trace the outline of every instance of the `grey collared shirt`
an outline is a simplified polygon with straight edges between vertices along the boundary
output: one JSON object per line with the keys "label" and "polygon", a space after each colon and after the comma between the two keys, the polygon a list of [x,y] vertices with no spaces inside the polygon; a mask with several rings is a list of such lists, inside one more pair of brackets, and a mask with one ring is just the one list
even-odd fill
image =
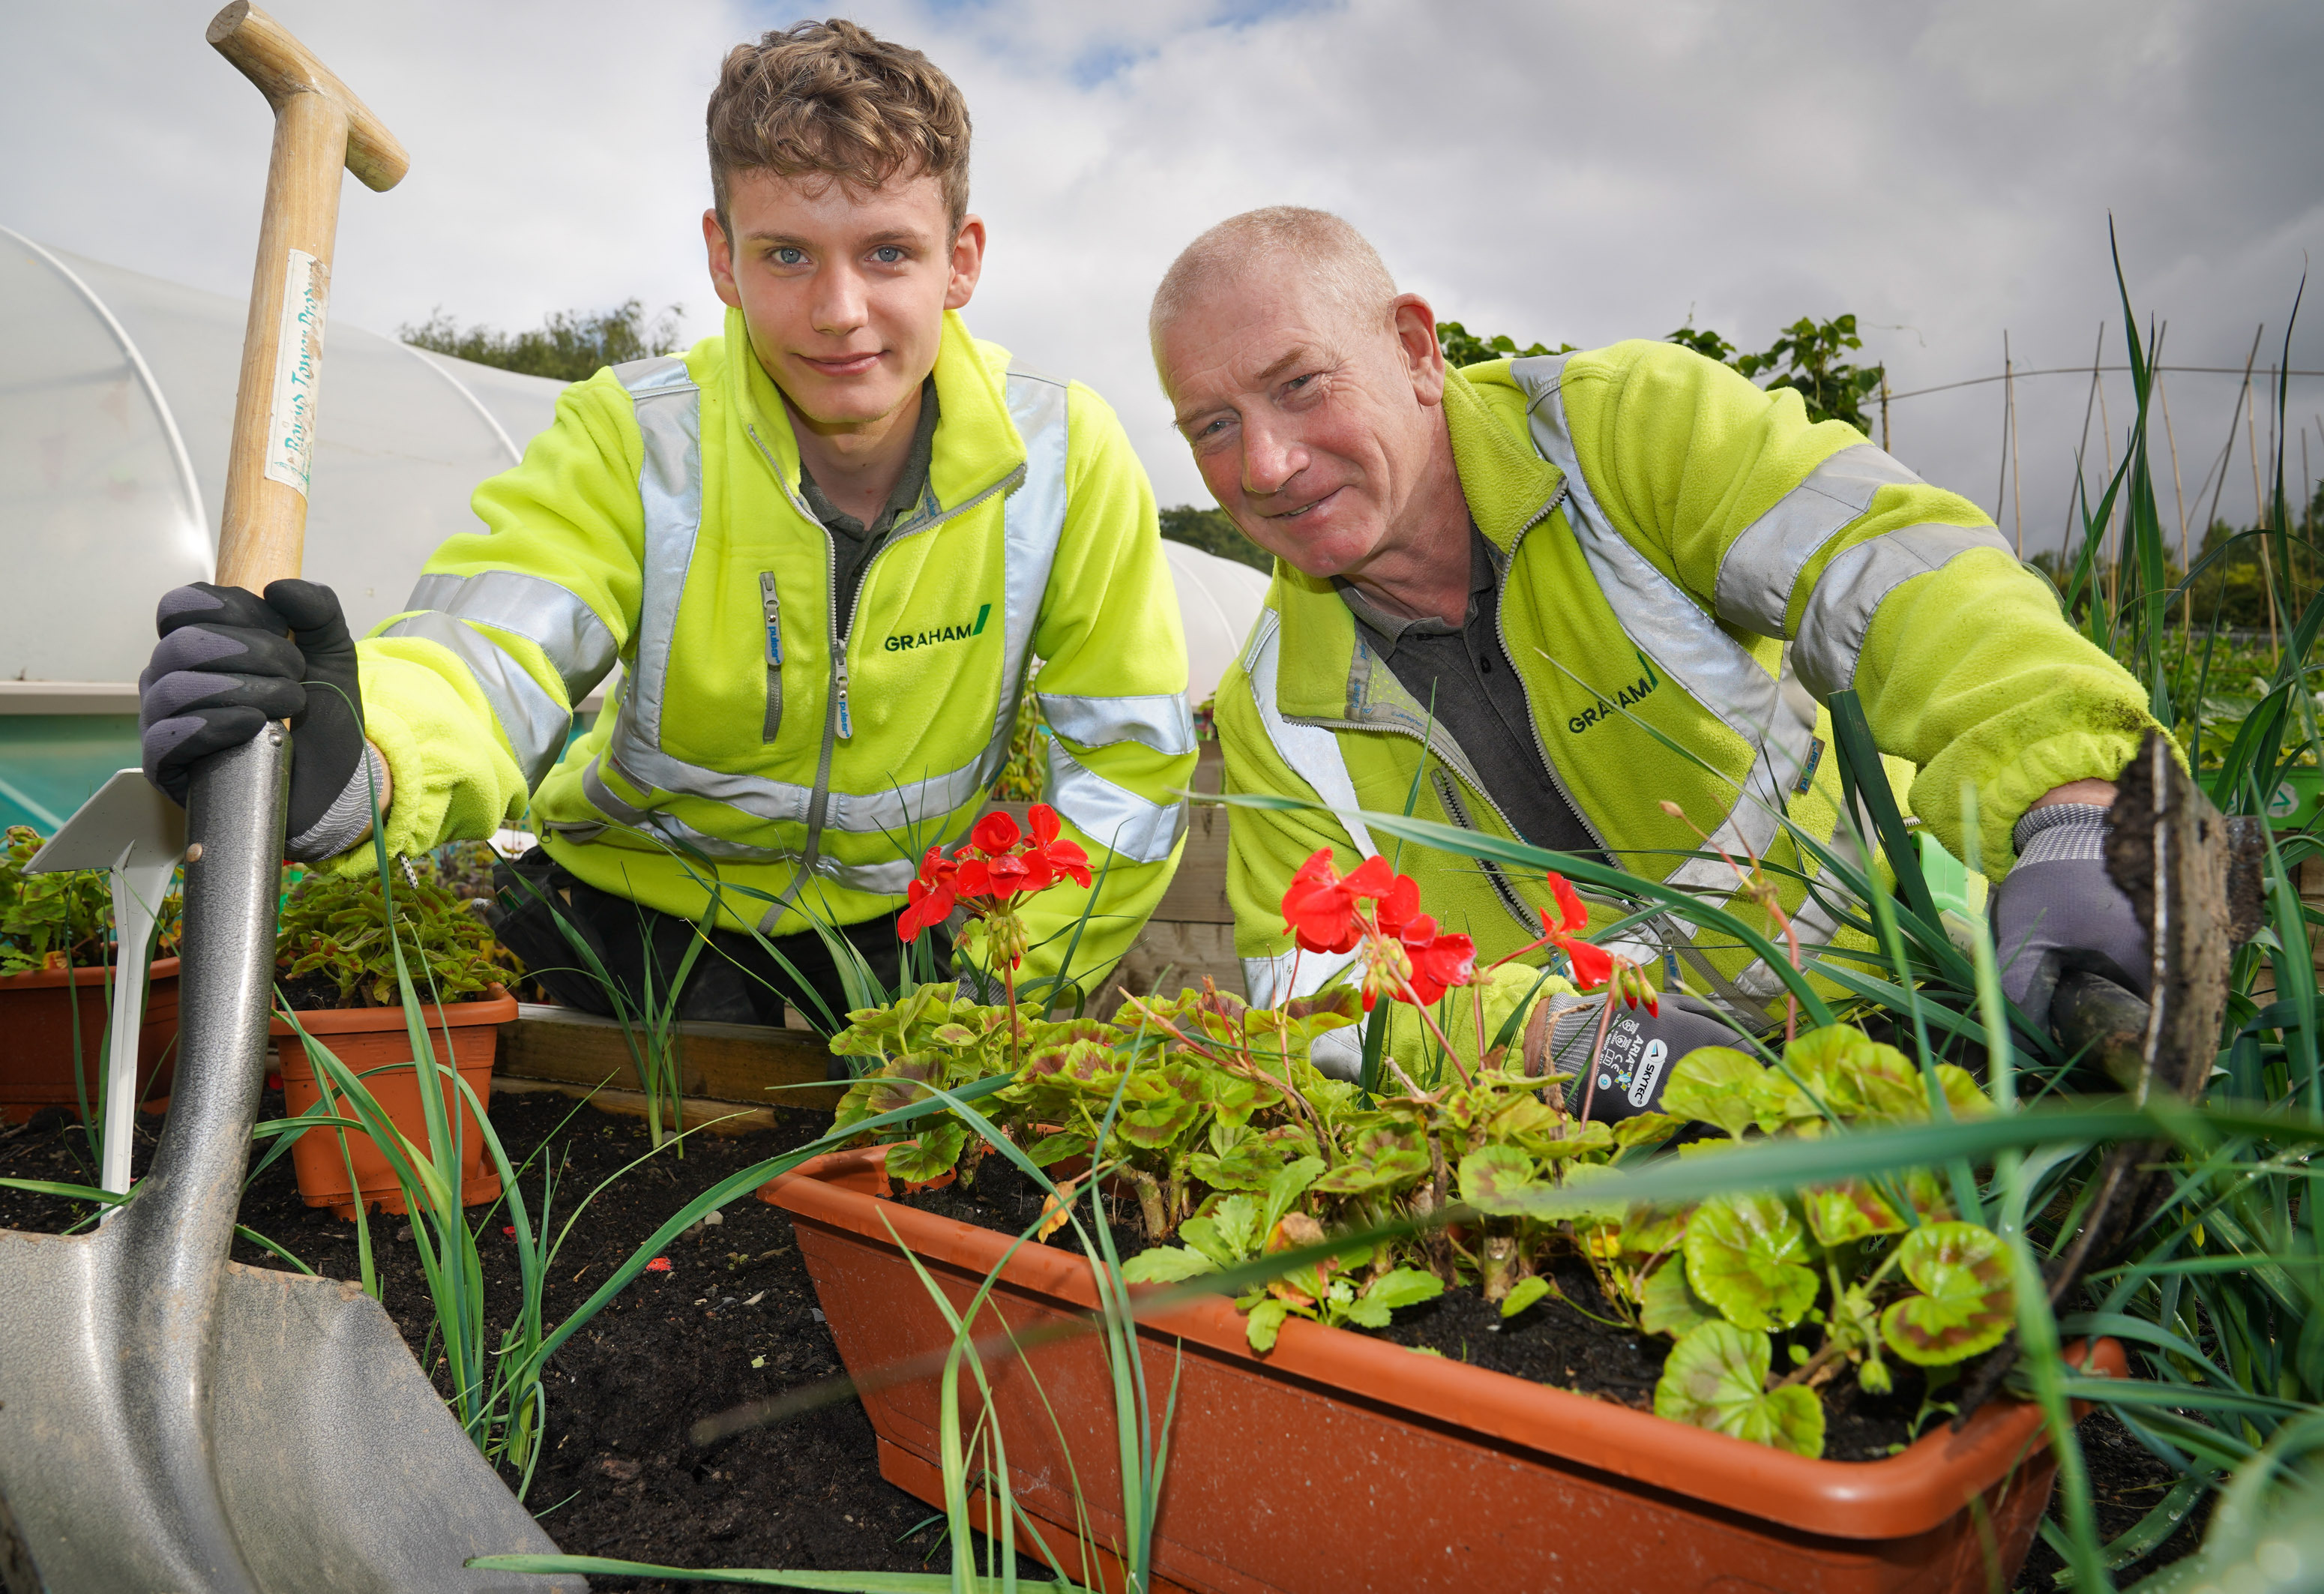
{"label": "grey collared shirt", "polygon": [[865,567],[899,521],[908,517],[927,492],[934,435],[939,417],[936,392],[932,374],[923,382],[919,415],[904,469],[879,513],[869,525],[833,505],[801,462],[800,493],[823,525],[832,532],[835,597],[835,631],[844,640],[847,634],[856,595]]}
{"label": "grey collared shirt", "polygon": [[1501,646],[1499,623],[1499,580],[1496,549],[1471,526],[1471,588],[1463,623],[1457,627],[1434,615],[1411,618],[1391,615],[1344,580],[1334,584],[1366,641],[1467,758],[1489,796],[1522,839],[1533,844],[1595,857],[1597,845],[1550,775],[1521,682]]}

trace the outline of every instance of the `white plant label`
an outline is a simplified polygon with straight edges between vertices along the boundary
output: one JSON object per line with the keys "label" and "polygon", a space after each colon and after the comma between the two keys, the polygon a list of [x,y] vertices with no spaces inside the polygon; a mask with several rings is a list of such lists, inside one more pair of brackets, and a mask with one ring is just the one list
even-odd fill
{"label": "white plant label", "polygon": [[265,476],[307,495],[315,432],[318,383],[322,353],[328,269],[309,253],[293,249],[289,253],[277,357],[270,409]]}

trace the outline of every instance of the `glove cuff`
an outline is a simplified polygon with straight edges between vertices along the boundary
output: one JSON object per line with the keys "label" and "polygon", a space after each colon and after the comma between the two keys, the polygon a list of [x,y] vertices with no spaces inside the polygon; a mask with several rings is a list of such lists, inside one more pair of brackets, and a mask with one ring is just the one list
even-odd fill
{"label": "glove cuff", "polygon": [[2076,803],[2056,803],[2031,809],[2020,817],[2013,830],[2013,842],[2017,856],[2017,866],[2071,861],[2103,861],[2105,843],[2111,828],[2107,822],[2107,808],[2101,805]]}
{"label": "glove cuff", "polygon": [[365,742],[364,754],[346,787],[327,808],[305,832],[286,841],[285,856],[299,862],[317,862],[337,855],[359,843],[372,827],[374,792],[386,788],[387,767],[377,749]]}

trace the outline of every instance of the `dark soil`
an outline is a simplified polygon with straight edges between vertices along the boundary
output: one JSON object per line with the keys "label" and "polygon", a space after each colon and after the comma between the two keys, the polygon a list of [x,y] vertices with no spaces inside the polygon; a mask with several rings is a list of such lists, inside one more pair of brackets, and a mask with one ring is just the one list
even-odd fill
{"label": "dark soil", "polygon": [[[1588,1267],[1577,1257],[1566,1257],[1554,1267],[1552,1295],[1509,1320],[1473,1288],[1454,1288],[1433,1301],[1400,1310],[1387,1329],[1362,1332],[1523,1378],[1649,1412],[1668,1346],[1665,1341],[1612,1326],[1618,1315],[1601,1295]],[[1915,1369],[1898,1367],[1895,1391],[1877,1399],[1849,1385],[1826,1390],[1826,1457],[1850,1461],[1882,1458],[1913,1440],[1924,1397],[1924,1384]],[[1021,1233],[1033,1225],[1043,1210],[1045,1193],[1012,1166],[987,1156],[978,1168],[973,1186],[951,1185],[907,1196],[910,1203],[978,1225]],[[1144,1247],[1134,1204],[1109,1201],[1115,1245],[1125,1258]],[[1069,1225],[1049,1242],[1080,1251],[1080,1240]]]}
{"label": "dark soil", "polygon": [[[831,1403],[701,1451],[687,1438],[692,1424],[731,1408],[835,1378],[843,1371],[785,1215],[747,1193],[723,1211],[723,1220],[669,1244],[668,1273],[645,1273],[553,1359],[549,1384],[550,1438],[526,1498],[564,1551],[677,1566],[943,1571],[949,1563],[943,1525],[930,1507],[879,1478],[873,1433],[861,1407],[840,1384]],[[692,1135],[682,1161],[665,1150],[595,1200],[556,1261],[545,1303],[549,1322],[559,1322],[687,1199],[728,1175],[814,1138],[830,1121],[801,1111],[776,1129],[733,1138]],[[515,1162],[555,1134],[558,1223],[600,1182],[650,1150],[643,1123],[584,1108],[557,1132],[575,1103],[559,1095],[498,1094],[491,1116]],[[357,1277],[355,1227],[300,1200],[288,1156],[263,1174],[245,1199],[240,1219],[328,1277]],[[23,1127],[0,1127],[0,1175],[93,1183],[79,1129],[53,1111]],[[428,1344],[432,1311],[402,1217],[374,1213],[369,1226],[386,1306],[416,1351]],[[471,1212],[493,1239],[483,1252],[490,1324],[507,1322],[516,1296],[515,1248],[481,1206]],[[0,1188],[0,1227],[55,1231],[79,1215],[70,1203]],[[706,1585],[592,1579],[603,1589],[701,1588]],[[235,1260],[279,1268],[281,1260],[245,1241],[235,1244]],[[523,1176],[529,1207],[538,1222],[540,1164]],[[152,1147],[150,1118],[139,1133],[139,1171]],[[269,1092],[261,1118],[281,1116],[281,1096]],[[1028,1560],[1025,1576],[1047,1575]]]}
{"label": "dark soil", "polygon": [[[940,1571],[947,1564],[943,1525],[928,1506],[879,1479],[872,1427],[843,1384],[832,1401],[702,1451],[687,1439],[693,1423],[734,1407],[836,1379],[842,1369],[784,1214],[747,1195],[666,1248],[669,1271],[645,1274],[562,1350],[550,1368],[549,1443],[527,1497],[565,1551],[679,1566]],[[1506,1322],[1473,1292],[1459,1291],[1401,1313],[1384,1337],[1635,1406],[1650,1406],[1661,1343],[1595,1324],[1565,1304],[1550,1299]],[[546,1301],[549,1322],[559,1322],[674,1211],[721,1177],[811,1139],[828,1120],[798,1112],[773,1129],[728,1138],[695,1134],[681,1161],[665,1150],[597,1197],[557,1259]],[[561,1096],[500,1094],[491,1114],[514,1160],[549,1141],[558,1161],[557,1222],[600,1182],[650,1149],[642,1123],[581,1110]],[[257,1178],[241,1218],[327,1276],[356,1277],[355,1228],[300,1201],[287,1156]],[[2103,1414],[2082,1426],[2104,1535],[2123,1533],[2161,1499],[2173,1475]],[[79,1129],[51,1111],[25,1126],[0,1127],[0,1175],[83,1183],[93,1170]],[[965,1221],[1021,1232],[1040,1211],[1038,1193],[1010,1167],[987,1160],[972,1189],[954,1186],[909,1199]],[[402,1218],[374,1214],[370,1231],[387,1307],[414,1348],[428,1347],[431,1313]],[[1828,1402],[1828,1453],[1848,1459],[1879,1455],[1908,1430],[1918,1391],[1877,1403]],[[82,1215],[71,1203],[0,1188],[0,1228],[55,1231]],[[484,1247],[489,1322],[505,1322],[516,1294],[513,1245]],[[2209,1514],[2208,1499],[2142,1569],[2152,1570],[2192,1550]],[[2038,1539],[2016,1587],[2050,1594],[2060,1559]],[[1578,1262],[1559,1287],[1595,1311],[1600,1305]],[[1116,1244],[1135,1248],[1136,1210],[1111,1203]],[[593,1580],[606,1589],[705,1588],[615,1579]],[[264,1267],[283,1264],[245,1240],[235,1259]],[[524,1176],[529,1205],[538,1209],[539,1164]],[[153,1146],[149,1118],[139,1133],[139,1168]],[[270,1093],[262,1116],[280,1115],[281,1097]],[[1068,1228],[1053,1243],[1076,1244]]]}

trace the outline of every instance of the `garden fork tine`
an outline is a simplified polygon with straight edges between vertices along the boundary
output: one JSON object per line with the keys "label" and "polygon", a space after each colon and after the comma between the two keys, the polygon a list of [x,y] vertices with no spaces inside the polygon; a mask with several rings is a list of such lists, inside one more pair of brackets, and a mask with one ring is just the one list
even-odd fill
{"label": "garden fork tine", "polygon": [[[11,1594],[192,1594],[579,1589],[582,1582],[467,1571],[470,1556],[556,1550],[450,1415],[378,1304],[347,1284],[240,1267],[227,1260],[263,1075],[290,744],[286,730],[271,724],[250,742],[198,764],[189,787],[180,1062],[168,1119],[151,1169],[119,1217],[86,1237],[0,1233],[0,1581]],[[221,530],[219,581],[254,589],[300,568],[323,308],[342,165],[382,190],[403,175],[404,153],[368,110],[272,19],[237,0],[210,23],[208,39],[267,93],[278,114]]]}

